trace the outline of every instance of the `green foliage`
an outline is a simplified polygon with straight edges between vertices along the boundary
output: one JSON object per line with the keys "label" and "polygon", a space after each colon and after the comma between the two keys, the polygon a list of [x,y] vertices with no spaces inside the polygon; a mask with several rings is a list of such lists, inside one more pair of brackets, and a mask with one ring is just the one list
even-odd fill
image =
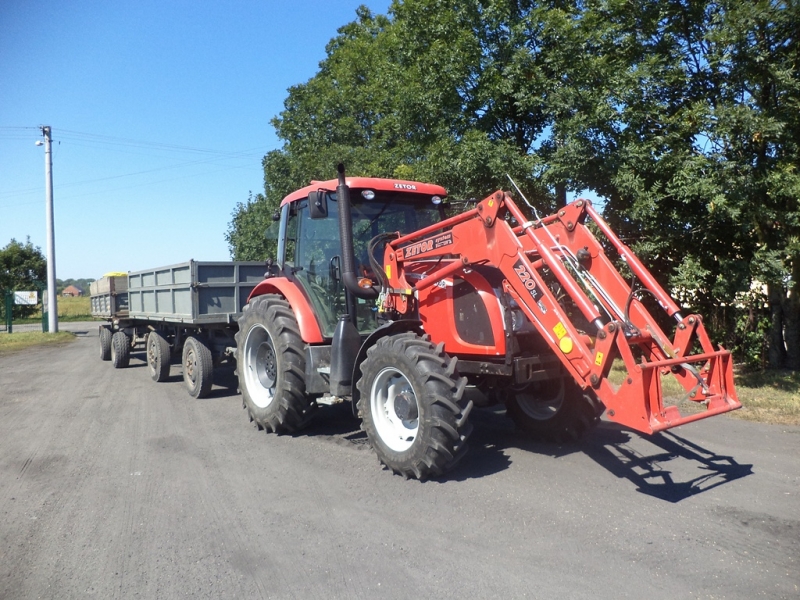
{"label": "green foliage", "polygon": [[604,216],[668,289],[677,291],[689,308],[707,315],[716,338],[730,340],[748,362],[767,358],[770,365],[800,368],[800,84],[797,67],[800,4],[783,0],[743,3],[732,0],[593,0],[589,1],[467,0],[456,4],[442,0],[394,0],[388,16],[374,15],[363,6],[328,44],[317,75],[289,89],[283,111],[272,121],[284,146],[264,156],[265,193],[236,207],[228,238],[234,257],[264,257],[264,227],[284,195],[314,179],[332,179],[337,162],[344,161],[349,173],[430,181],[445,185],[455,198],[481,198],[507,183],[508,172],[545,212],[564,202],[567,192],[590,190],[605,200]]}
{"label": "green foliage", "polygon": [[[3,297],[0,302],[0,311],[5,311],[4,296],[1,292],[9,291],[42,290],[46,285],[46,260],[40,248],[33,246],[28,237],[24,244],[12,239],[4,248],[0,249],[0,293]],[[37,309],[31,306],[14,305],[12,310],[15,318],[22,318],[34,313]]]}
{"label": "green foliage", "polygon": [[246,203],[238,203],[233,212],[231,221],[226,236],[233,260],[265,260],[270,257],[275,257],[277,243],[273,240],[267,239],[266,232],[273,223],[273,215],[278,208],[278,203],[270,203],[264,195],[259,194],[254,197],[250,196]]}

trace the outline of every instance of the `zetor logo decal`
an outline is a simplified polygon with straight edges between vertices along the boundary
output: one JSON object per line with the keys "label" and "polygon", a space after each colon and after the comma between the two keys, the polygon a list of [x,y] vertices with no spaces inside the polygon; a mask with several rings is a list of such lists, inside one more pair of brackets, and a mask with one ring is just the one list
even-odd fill
{"label": "zetor logo decal", "polygon": [[450,232],[412,244],[403,248],[403,258],[406,259],[438,249],[453,244],[453,236],[451,232]]}
{"label": "zetor logo decal", "polygon": [[515,272],[534,300],[537,301],[542,297],[542,293],[538,288],[532,274],[525,265],[521,261],[517,261],[514,267]]}
{"label": "zetor logo decal", "polygon": [[395,183],[394,186],[395,189],[399,189],[410,190],[416,191],[416,185],[410,184],[399,183]]}

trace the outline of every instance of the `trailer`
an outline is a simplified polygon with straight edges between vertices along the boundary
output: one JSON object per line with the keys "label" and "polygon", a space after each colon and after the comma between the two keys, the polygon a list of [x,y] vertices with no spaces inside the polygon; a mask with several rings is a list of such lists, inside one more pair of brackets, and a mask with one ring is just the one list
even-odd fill
{"label": "trailer", "polygon": [[173,359],[180,357],[184,380],[190,395],[199,399],[211,391],[214,369],[235,357],[237,322],[251,292],[264,278],[266,267],[264,262],[206,262],[190,260],[184,263],[129,273],[124,276],[106,276],[91,285],[92,315],[107,321],[99,327],[101,359],[111,361],[115,368],[126,368],[129,364],[132,351],[145,350],[149,374],[154,381],[160,382],[168,379]]}

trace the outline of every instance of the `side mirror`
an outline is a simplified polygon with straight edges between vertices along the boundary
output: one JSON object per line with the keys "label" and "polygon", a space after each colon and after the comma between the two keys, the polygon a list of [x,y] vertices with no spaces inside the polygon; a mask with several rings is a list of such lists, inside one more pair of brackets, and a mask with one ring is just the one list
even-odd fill
{"label": "side mirror", "polygon": [[308,202],[310,217],[312,219],[322,219],[328,217],[327,194],[325,191],[319,190],[320,191],[310,192],[308,198]]}

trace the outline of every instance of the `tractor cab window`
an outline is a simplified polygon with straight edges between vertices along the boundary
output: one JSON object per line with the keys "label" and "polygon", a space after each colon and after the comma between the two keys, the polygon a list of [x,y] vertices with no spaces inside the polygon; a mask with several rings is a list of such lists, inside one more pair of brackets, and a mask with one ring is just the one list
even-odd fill
{"label": "tractor cab window", "polygon": [[[339,232],[337,195],[331,192],[327,196],[328,217],[311,220],[307,200],[294,202],[287,221],[287,243],[290,236],[295,243],[286,245],[286,264],[294,267],[295,275],[308,295],[318,319],[324,336],[332,338],[339,316],[346,312],[345,290],[341,277],[341,245]],[[379,193],[371,200],[363,199],[358,190],[351,190],[351,197],[355,266],[358,276],[370,276],[371,272],[368,250],[369,240],[381,233],[392,232],[409,233],[440,221],[445,217],[443,205],[435,205],[426,197],[404,193]],[[368,333],[377,328],[377,309],[373,300],[356,299],[357,325],[359,332]],[[375,259],[382,264],[382,248],[378,248]]]}

